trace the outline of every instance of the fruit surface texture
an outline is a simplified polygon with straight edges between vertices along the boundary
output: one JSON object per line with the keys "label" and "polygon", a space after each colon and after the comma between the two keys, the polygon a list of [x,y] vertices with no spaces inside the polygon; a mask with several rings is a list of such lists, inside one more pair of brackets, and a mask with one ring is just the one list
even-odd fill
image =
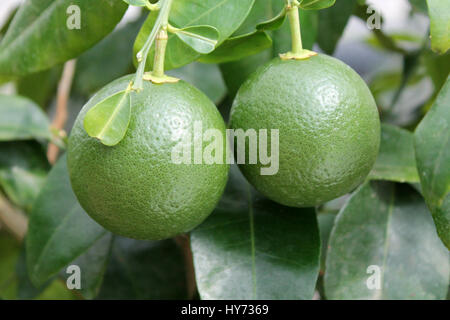
{"label": "fruit surface texture", "polygon": [[188,135],[192,135],[194,122],[200,121],[204,131],[208,129],[218,129],[223,134],[225,143],[225,124],[214,104],[200,91],[186,82],[170,83],[158,85],[145,81],[143,90],[138,93],[133,92],[130,124],[123,140],[114,147],[105,146],[98,140],[89,136],[83,128],[83,120],[90,108],[114,93],[126,89],[133,77],[127,76],[113,82],[104,88],[89,101],[80,113],[69,138],[68,164],[72,187],[81,205],[91,217],[107,229],[117,234],[131,238],[156,240],[168,238],[189,231],[202,222],[213,210],[223,192],[227,179],[229,166],[224,162],[220,164],[173,163],[171,156],[173,148],[181,143],[186,143],[190,149],[195,141],[182,138]]}
{"label": "fruit surface texture", "polygon": [[263,194],[275,201],[288,206],[301,207],[315,206],[348,193],[362,183],[370,171],[377,157],[380,143],[380,121],[375,101],[366,84],[355,71],[341,61],[325,55],[320,54],[305,60],[282,60],[278,57],[260,68],[243,84],[236,97],[230,114],[230,126],[234,129],[279,130],[279,172],[274,175],[261,175],[260,168],[265,166],[259,164],[241,164],[240,168],[250,183]]}

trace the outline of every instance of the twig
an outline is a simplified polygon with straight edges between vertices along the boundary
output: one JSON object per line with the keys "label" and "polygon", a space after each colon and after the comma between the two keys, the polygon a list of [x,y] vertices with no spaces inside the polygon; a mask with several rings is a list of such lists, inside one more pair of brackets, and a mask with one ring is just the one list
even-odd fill
{"label": "twig", "polygon": [[196,285],[195,272],[193,263],[193,259],[192,252],[190,246],[190,240],[189,235],[180,235],[175,238],[175,242],[180,246],[183,252],[185,262],[186,274],[187,287],[188,295],[188,299],[193,299],[195,295],[197,289]]}
{"label": "twig", "polygon": [[0,194],[0,221],[1,225],[5,227],[19,242],[22,242],[27,232],[28,228],[28,220],[26,216],[23,212],[16,208],[11,204],[7,198]]}
{"label": "twig", "polygon": [[[59,132],[64,129],[68,116],[67,107],[74,75],[75,74],[76,60],[71,60],[65,63],[63,73],[60,80],[58,87],[57,98],[57,105],[55,115],[51,125],[52,128]],[[48,161],[52,164],[54,164],[58,158],[59,150],[58,146],[53,143],[49,143],[48,147],[47,154]]]}

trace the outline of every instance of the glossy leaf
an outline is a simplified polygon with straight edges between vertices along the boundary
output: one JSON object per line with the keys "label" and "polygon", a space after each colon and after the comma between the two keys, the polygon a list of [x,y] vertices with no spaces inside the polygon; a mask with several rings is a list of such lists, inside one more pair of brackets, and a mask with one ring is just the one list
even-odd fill
{"label": "glossy leaf", "polygon": [[204,64],[195,62],[180,68],[171,70],[166,73],[169,75],[181,79],[192,84],[203,92],[215,103],[219,103],[225,96],[227,90],[218,66],[213,64]]}
{"label": "glossy leaf", "polygon": [[[332,6],[335,4],[336,0],[303,0],[298,2],[300,2],[300,8],[301,8],[305,10],[318,10],[327,8]],[[349,0],[344,0],[347,1]]]}
{"label": "glossy leaf", "polygon": [[450,270],[448,250],[444,247],[437,236],[435,227],[427,208],[421,196],[409,186],[384,182],[369,182],[358,189],[352,196],[338,215],[329,241],[328,252],[326,260],[325,289],[327,299],[445,299],[448,287]]}
{"label": "glossy leaf", "polygon": [[38,197],[34,205],[29,224],[29,230],[27,235],[26,244],[28,272],[33,283],[37,286],[41,285],[62,268],[89,249],[96,241],[104,235],[106,231],[86,214],[79,204],[71,188],[66,161],[66,156],[63,156],[52,169],[45,185]]}
{"label": "glossy leaf", "polygon": [[84,119],[84,127],[89,136],[97,138],[104,144],[108,146],[113,146],[118,144],[124,137],[128,128],[131,116],[131,91],[125,90],[117,93],[96,104],[93,108],[89,110]]}
{"label": "glossy leaf", "polygon": [[427,0],[430,22],[431,44],[434,51],[441,54],[445,53],[449,50],[450,46],[450,6],[448,0]]}
{"label": "glossy leaf", "polygon": [[[214,27],[218,30],[219,34],[218,45],[222,43],[234,33],[242,23],[250,12],[255,0],[193,0],[187,1],[173,1],[170,17],[170,23],[177,28],[184,28],[199,25],[206,25]],[[165,70],[177,68],[190,63],[199,58],[200,54],[180,40],[176,35],[172,34],[169,37],[165,62]],[[151,31],[155,22],[157,16],[157,12],[151,12],[148,17],[137,37],[134,48],[134,57],[141,50]],[[154,48],[151,49],[147,63],[146,70],[151,70],[153,64]]]}
{"label": "glossy leaf", "polygon": [[276,30],[280,28],[284,23],[286,19],[287,15],[286,9],[284,7],[283,9],[278,15],[271,19],[267,21],[261,23],[256,26],[256,29],[261,31],[266,30]]}
{"label": "glossy leaf", "polygon": [[357,0],[340,0],[333,6],[319,12],[319,19],[318,44],[324,52],[331,55],[334,52],[339,40],[342,35],[349,20],[357,4]]}
{"label": "glossy leaf", "polygon": [[36,104],[30,100],[19,96],[12,96],[0,95],[0,114],[2,115],[0,118],[0,141],[26,140],[31,139],[51,139],[50,124],[48,118]]}
{"label": "glossy leaf", "polygon": [[432,213],[436,226],[439,235],[444,244],[450,249],[450,77],[449,77],[431,109],[415,131],[415,144],[416,158],[422,189],[423,194]]}
{"label": "glossy leaf", "polygon": [[191,233],[191,243],[198,289],[202,299],[312,299],[319,269],[320,243],[317,222],[314,209],[300,209],[284,207],[254,194],[236,167],[233,167],[226,193],[213,214],[201,225]]}
{"label": "glossy leaf", "polygon": [[0,230],[0,298],[7,299],[15,299],[17,294],[17,277],[15,273],[15,266],[17,261],[20,254],[20,247],[19,243],[3,230]]}
{"label": "glossy leaf", "polygon": [[219,33],[216,28],[209,26],[192,26],[177,30],[175,34],[178,38],[197,52],[201,54],[207,54],[213,52],[218,42],[219,37]]}
{"label": "glossy leaf", "polygon": [[199,61],[206,63],[224,63],[239,60],[258,53],[271,47],[272,41],[266,33],[262,32],[255,32],[250,34],[230,38],[223,43],[222,45],[209,55],[202,56]]}
{"label": "glossy leaf", "polygon": [[[123,1],[111,0],[99,0],[95,1],[85,0],[28,0],[23,3],[11,24],[10,28],[0,44],[0,75],[12,77],[18,77],[44,70],[78,56],[84,51],[91,47],[112,31],[127,9],[127,5]],[[77,25],[79,21],[79,29]]]}
{"label": "glossy leaf", "polygon": [[[81,280],[81,290],[75,290],[86,299],[92,299],[96,298],[100,290],[109,260],[113,241],[113,236],[111,233],[107,232],[94,243],[88,250],[75,260],[69,263],[69,265],[74,265],[79,267],[82,275]],[[71,274],[67,272],[65,267],[61,272],[62,277],[67,280],[67,279]]]}
{"label": "glossy leaf", "polygon": [[419,182],[419,178],[416,166],[416,163],[414,151],[414,137],[412,133],[406,130],[387,124],[383,124],[382,128],[380,150],[377,160],[369,176],[371,179],[384,180],[413,183]]}
{"label": "glossy leaf", "polygon": [[180,249],[173,240],[155,241],[139,241],[115,236],[110,259],[98,299],[185,299],[187,295],[183,257]]}
{"label": "glossy leaf", "polygon": [[48,172],[50,168],[44,150],[41,145],[33,141],[0,142],[0,187],[3,191],[14,204],[28,211],[30,211],[34,202],[38,195],[46,180]]}

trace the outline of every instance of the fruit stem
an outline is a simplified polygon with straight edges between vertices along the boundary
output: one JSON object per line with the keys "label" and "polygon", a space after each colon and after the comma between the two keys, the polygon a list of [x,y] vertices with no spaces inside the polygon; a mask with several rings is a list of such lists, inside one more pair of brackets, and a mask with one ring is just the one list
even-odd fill
{"label": "fruit stem", "polygon": [[[168,21],[172,2],[174,0],[165,0],[163,2],[154,26],[147,40],[142,48],[137,55],[137,59],[139,63],[135,79],[133,83],[133,90],[139,91],[143,89],[143,78],[145,70],[146,62],[151,48],[155,40],[162,29],[167,30]],[[164,60],[164,56],[160,59]],[[164,61],[162,63],[164,66]],[[165,47],[164,50],[165,53]]]}
{"label": "fruit stem", "polygon": [[292,53],[296,54],[300,54],[303,50],[301,34],[301,30],[299,14],[298,7],[294,4],[289,1],[286,8],[288,17],[290,23],[290,27],[292,42]]}
{"label": "fruit stem", "polygon": [[168,35],[166,30],[165,29],[161,29],[156,38],[155,53],[154,62],[153,75],[157,77],[163,77],[164,75],[164,71],[165,55],[168,39]]}

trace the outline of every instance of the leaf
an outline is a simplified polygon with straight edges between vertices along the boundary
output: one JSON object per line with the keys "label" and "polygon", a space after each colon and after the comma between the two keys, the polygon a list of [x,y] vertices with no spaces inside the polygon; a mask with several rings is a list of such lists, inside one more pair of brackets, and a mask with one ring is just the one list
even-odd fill
{"label": "leaf", "polygon": [[183,257],[180,249],[173,240],[155,241],[140,241],[115,236],[110,259],[98,299],[147,299],[151,300],[170,299],[186,299],[187,293]]}
{"label": "leaf", "polygon": [[[111,233],[107,232],[94,243],[88,250],[75,260],[69,263],[69,265],[74,265],[79,267],[81,272],[81,289],[76,291],[80,293],[85,299],[92,299],[96,298],[100,290],[109,260],[113,241],[113,236]],[[66,281],[70,275],[65,268],[60,272]]]}
{"label": "leaf", "polygon": [[256,29],[260,31],[269,30],[276,30],[280,28],[284,23],[286,19],[287,15],[286,8],[284,7],[280,13],[278,15],[271,19],[267,21],[260,23],[256,26]]}
{"label": "leaf", "polygon": [[[235,32],[248,15],[253,5],[255,0],[194,0],[186,1],[174,1],[172,5],[170,17],[170,22],[174,27],[183,28],[199,25],[206,25],[214,27],[218,30],[219,34],[218,45],[220,45]],[[167,48],[167,53],[165,61],[165,69],[168,70],[180,67],[190,63],[199,58],[200,54],[181,41],[176,35],[170,34]],[[157,12],[150,13],[137,38],[134,47],[134,57],[141,50],[153,27],[157,16]],[[147,63],[146,70],[151,70],[153,65],[154,48],[151,49]]]}
{"label": "leaf", "polygon": [[168,71],[167,74],[174,77],[181,79],[192,84],[203,92],[215,103],[219,103],[223,99],[226,94],[227,89],[226,88],[219,69],[217,65],[194,62],[181,68]]}
{"label": "leaf", "polygon": [[66,265],[85,252],[100,238],[107,232],[88,216],[79,204],[71,188],[66,161],[67,156],[63,155],[51,171],[44,187],[38,197],[34,205],[29,224],[29,229],[26,240],[27,259],[28,271],[33,284],[39,286],[62,269]]}
{"label": "leaf", "polygon": [[147,0],[122,0],[129,5],[143,7],[147,6],[148,3],[149,5],[149,1]]}
{"label": "leaf", "polygon": [[198,289],[202,299],[312,299],[319,270],[320,243],[318,228],[314,208],[300,209],[284,207],[254,194],[237,168],[233,167],[226,193],[213,214],[201,225],[191,233],[191,243]]}
{"label": "leaf", "polygon": [[230,38],[226,41],[214,51],[208,55],[202,56],[199,61],[206,63],[224,63],[239,60],[258,53],[271,47],[272,41],[268,35],[264,32],[255,32],[250,34]]}
{"label": "leaf", "polygon": [[130,49],[133,45],[135,39],[145,19],[142,17],[136,21],[130,22],[123,27],[113,32],[91,49],[82,54],[77,60],[76,72],[74,78],[73,91],[83,95],[88,98],[106,85],[114,80],[130,73],[134,71],[132,51]]}
{"label": "leaf", "polygon": [[[450,269],[448,252],[437,237],[435,228],[422,197],[409,186],[383,182],[368,182],[356,191],[338,215],[329,242],[328,253],[326,261],[325,290],[328,299],[385,299],[389,300],[430,299],[444,299],[448,288]],[[375,284],[377,275],[380,282],[379,289],[366,284]]]}
{"label": "leaf", "polygon": [[[127,5],[123,1],[111,0],[99,0],[95,1],[83,0],[27,0],[22,5],[15,16],[7,33],[0,44],[0,76],[18,77],[44,70],[78,56],[83,52],[91,47],[112,31],[127,9]],[[78,16],[80,20],[80,29],[67,27],[74,25]]]}
{"label": "leaf", "polygon": [[108,146],[113,146],[118,144],[124,137],[128,128],[131,116],[131,92],[127,89],[110,96],[97,104],[89,110],[84,119],[84,127],[89,136],[97,138],[104,144]]}
{"label": "leaf", "polygon": [[444,244],[450,249],[450,114],[449,110],[450,102],[450,77],[448,77],[446,83],[439,94],[434,104],[428,113],[419,125],[415,133],[415,146],[416,158],[423,194],[428,206],[432,213],[436,226],[439,235]]}
{"label": "leaf", "polygon": [[[306,10],[318,10],[327,8],[332,6],[335,4],[336,0],[303,0],[301,1],[300,2],[300,8]],[[347,1],[349,0],[345,0]]]}
{"label": "leaf", "polygon": [[15,265],[18,258],[20,254],[20,245],[14,239],[4,232],[4,230],[0,230],[0,299],[15,299],[17,291],[17,277],[15,273]]}
{"label": "leaf", "polygon": [[43,149],[41,145],[33,141],[17,141],[15,142],[0,142],[0,187],[12,202],[19,207],[23,208],[27,211],[31,211],[32,206],[39,192],[45,183],[50,167]]}
{"label": "leaf", "polygon": [[317,216],[320,233],[321,245],[321,251],[320,266],[321,276],[325,272],[326,258],[328,250],[328,244],[330,235],[336,218],[336,214],[332,213],[325,213],[319,214]]}
{"label": "leaf", "polygon": [[331,55],[334,52],[338,42],[343,33],[352,14],[357,4],[357,0],[340,0],[342,1],[337,1],[335,5],[319,12],[319,20],[318,43],[321,49],[326,53]]}
{"label": "leaf", "polygon": [[442,54],[446,53],[450,47],[450,11],[449,4],[448,0],[427,0],[430,22],[431,44],[433,51]]}
{"label": "leaf", "polygon": [[0,141],[26,140],[33,139],[50,139],[51,137],[50,126],[48,118],[36,104],[28,99],[18,96],[8,96],[0,94],[0,114],[2,115],[0,118]]}
{"label": "leaf", "polygon": [[386,124],[382,124],[382,129],[380,151],[376,162],[369,176],[371,179],[413,183],[419,182],[419,178],[416,166],[416,163],[414,151],[414,137],[412,133],[401,128]]}
{"label": "leaf", "polygon": [[428,14],[427,0],[410,0],[409,1],[413,8],[419,12],[426,14]]}
{"label": "leaf", "polygon": [[209,26],[194,26],[176,30],[175,34],[178,38],[197,52],[201,54],[207,54],[213,52],[218,42],[219,37],[219,33],[217,29],[213,27]]}

